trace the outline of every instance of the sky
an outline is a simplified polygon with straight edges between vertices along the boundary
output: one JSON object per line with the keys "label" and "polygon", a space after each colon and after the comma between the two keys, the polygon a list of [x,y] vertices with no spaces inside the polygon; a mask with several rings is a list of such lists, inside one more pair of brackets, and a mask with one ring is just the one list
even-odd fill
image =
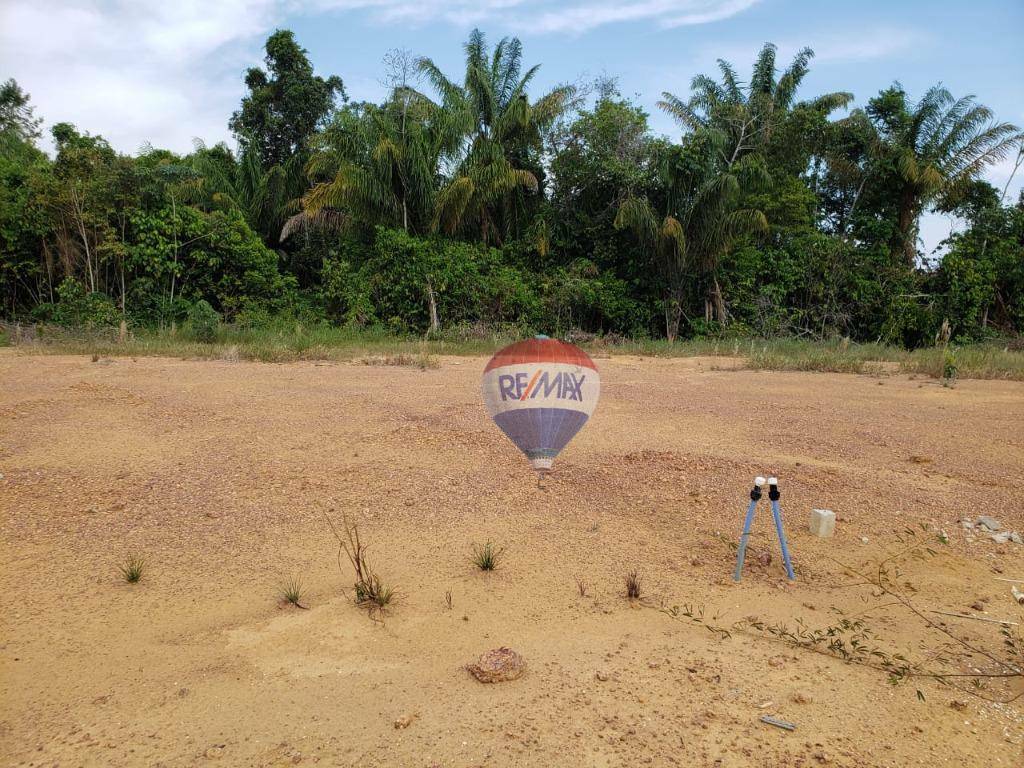
{"label": "sky", "polygon": [[[939,81],[957,97],[972,94],[994,111],[997,119],[1024,126],[1024,8],[1022,0],[858,0],[565,0],[91,0],[0,0],[0,81],[13,76],[30,95],[45,128],[63,120],[107,139],[119,151],[135,154],[145,143],[186,153],[197,137],[208,144],[232,140],[226,123],[244,95],[243,72],[262,61],[264,38],[277,28],[292,29],[320,75],[341,75],[350,99],[380,100],[384,95],[382,59],[391,48],[428,56],[453,77],[461,75],[462,43],[473,26],[482,29],[492,43],[509,34],[523,40],[525,64],[541,63],[535,93],[561,83],[583,83],[603,75],[617,78],[620,91],[647,108],[654,131],[678,139],[679,129],[654,105],[664,90],[686,97],[694,74],[716,72],[716,59],[728,59],[745,75],[762,44],[769,41],[779,46],[779,63],[784,65],[800,47],[809,46],[817,53],[799,96],[807,98],[830,91],[851,91],[858,106],[897,79],[914,99]],[[928,253],[958,224],[947,217],[928,214],[922,222],[922,239]],[[990,169],[987,178],[1001,190],[1011,175],[1012,161]],[[1009,188],[1013,199],[1024,183],[1024,168]]]}

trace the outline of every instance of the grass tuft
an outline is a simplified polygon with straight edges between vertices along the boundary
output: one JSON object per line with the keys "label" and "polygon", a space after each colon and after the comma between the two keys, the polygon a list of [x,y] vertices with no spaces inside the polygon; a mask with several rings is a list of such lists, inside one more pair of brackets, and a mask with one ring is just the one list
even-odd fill
{"label": "grass tuft", "polygon": [[341,552],[345,553],[355,573],[356,578],[353,586],[355,603],[368,609],[373,614],[382,614],[386,608],[394,602],[397,594],[395,589],[381,580],[369,562],[367,556],[367,546],[362,542],[357,525],[349,521],[347,514],[343,516],[343,535],[338,531],[330,517],[325,512],[325,517],[339,545],[338,558],[339,568],[341,568]]}
{"label": "grass tuft", "polygon": [[119,571],[126,582],[131,584],[138,583],[142,578],[145,568],[145,560],[141,556],[134,554],[128,554],[119,567]]}
{"label": "grass tuft", "polygon": [[626,594],[627,598],[631,600],[639,599],[641,595],[641,578],[636,570],[632,570],[626,574],[625,578]]}
{"label": "grass tuft", "polygon": [[293,577],[284,582],[280,588],[279,595],[281,601],[292,605],[301,609],[309,608],[301,603],[304,592],[301,580],[297,577]]}
{"label": "grass tuft", "polygon": [[579,597],[587,597],[588,595],[589,586],[583,579],[579,577],[575,577],[575,581]]}
{"label": "grass tuft", "polygon": [[478,545],[474,545],[474,552],[472,558],[473,564],[482,571],[492,571],[496,569],[501,558],[504,552],[504,548],[496,548],[489,540],[482,546]]}

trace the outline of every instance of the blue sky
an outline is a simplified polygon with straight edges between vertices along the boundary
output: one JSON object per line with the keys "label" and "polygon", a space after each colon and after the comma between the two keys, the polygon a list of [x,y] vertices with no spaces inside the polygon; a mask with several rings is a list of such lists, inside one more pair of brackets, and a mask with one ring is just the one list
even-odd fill
{"label": "blue sky", "polygon": [[[957,96],[973,93],[1001,119],[1024,126],[1024,4],[1018,0],[813,2],[809,0],[439,0],[177,0],[110,1],[106,0],[1,0],[0,5],[0,80],[13,76],[29,91],[47,125],[65,120],[106,137],[120,151],[135,152],[145,142],[186,152],[195,136],[209,143],[231,139],[225,124],[243,94],[242,74],[247,66],[260,63],[262,41],[274,28],[292,28],[320,74],[340,74],[352,99],[378,99],[383,95],[381,59],[390,48],[402,48],[431,57],[452,76],[460,74],[461,44],[472,27],[480,26],[493,42],[507,34],[523,39],[526,63],[542,63],[536,89],[608,75],[618,77],[620,90],[649,109],[655,130],[676,138],[678,129],[653,106],[663,89],[685,96],[693,74],[714,71],[716,58],[728,58],[744,73],[765,40],[778,44],[780,64],[805,44],[817,52],[801,94],[806,97],[833,90],[850,90],[859,104],[897,79],[913,97],[940,81]],[[948,233],[951,221],[929,216],[921,232],[929,249]],[[1012,167],[1006,162],[990,171],[989,178],[1002,188]]]}

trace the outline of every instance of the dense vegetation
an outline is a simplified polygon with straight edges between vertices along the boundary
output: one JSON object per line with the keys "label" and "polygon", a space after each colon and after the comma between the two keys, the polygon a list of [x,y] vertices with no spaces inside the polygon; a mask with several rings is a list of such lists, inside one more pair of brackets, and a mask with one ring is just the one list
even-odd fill
{"label": "dense vegetation", "polygon": [[[63,122],[53,126],[54,158],[39,150],[40,130],[27,94],[11,79],[0,90],[0,318],[78,327],[189,327],[196,341],[213,340],[220,320],[257,328],[277,318],[401,333],[436,333],[469,326],[642,338],[763,336],[844,337],[916,347],[951,338],[968,341],[1024,331],[1024,206],[980,179],[988,164],[1021,156],[1022,134],[969,97],[956,99],[939,85],[914,99],[896,83],[855,108],[852,93],[808,95],[800,91],[814,54],[806,49],[781,68],[772,45],[763,47],[747,80],[723,60],[714,76],[700,75],[658,103],[681,125],[678,143],[652,134],[646,113],[605,79],[583,88],[564,86],[540,95],[531,86],[539,67],[525,67],[520,41],[506,38],[491,49],[478,31],[465,44],[465,72],[445,74],[430,59],[395,50],[384,61],[390,94],[382,104],[349,101],[340,78],[318,76],[291,32],[278,31],[267,40],[265,67],[246,72],[247,95],[229,122],[238,147],[201,145],[185,157],[150,146],[133,158],[115,152],[105,140]],[[956,213],[968,223],[937,261],[919,252],[918,222],[927,209]]]}

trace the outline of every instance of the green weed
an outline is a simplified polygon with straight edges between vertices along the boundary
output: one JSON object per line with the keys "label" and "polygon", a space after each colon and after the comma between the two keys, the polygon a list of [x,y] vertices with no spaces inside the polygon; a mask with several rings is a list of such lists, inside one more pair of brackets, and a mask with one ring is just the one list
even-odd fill
{"label": "green weed", "polygon": [[489,541],[482,545],[474,545],[474,549],[472,561],[475,566],[482,571],[492,571],[496,569],[501,558],[504,552],[504,548],[497,548]]}

